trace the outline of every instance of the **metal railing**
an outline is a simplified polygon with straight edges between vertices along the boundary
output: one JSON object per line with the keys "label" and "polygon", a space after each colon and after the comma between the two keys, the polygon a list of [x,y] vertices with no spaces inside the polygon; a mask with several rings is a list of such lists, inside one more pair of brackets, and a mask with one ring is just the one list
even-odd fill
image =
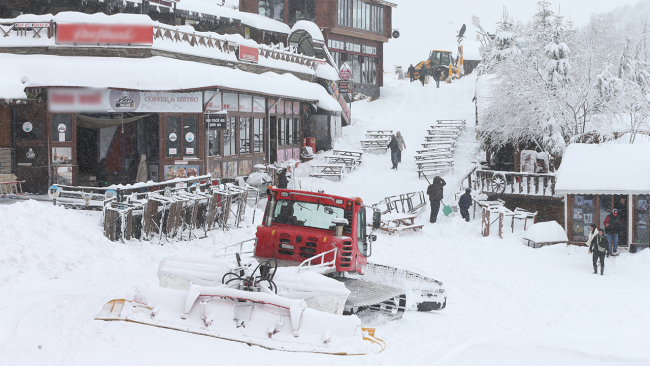
{"label": "metal railing", "polygon": [[492,170],[475,170],[474,189],[478,190],[482,193],[491,194],[537,195],[540,196],[551,196],[555,195],[556,174],[541,174],[521,172],[494,171]]}
{"label": "metal railing", "polygon": [[[334,266],[336,261],[337,256],[338,248],[334,248],[330,250],[322,253],[318,255],[307,259],[302,262],[298,265],[298,271],[305,270],[310,270],[317,269]],[[325,262],[325,255],[334,252],[334,259],[328,262]],[[321,263],[312,265],[312,261],[318,258],[321,258]]]}

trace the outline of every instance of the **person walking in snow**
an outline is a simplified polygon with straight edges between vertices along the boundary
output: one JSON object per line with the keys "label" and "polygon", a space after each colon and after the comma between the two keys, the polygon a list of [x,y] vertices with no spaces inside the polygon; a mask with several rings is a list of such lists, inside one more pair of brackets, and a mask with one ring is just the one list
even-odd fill
{"label": "person walking in snow", "polygon": [[401,131],[397,131],[396,134],[397,141],[399,149],[398,156],[398,163],[401,163],[401,154],[404,149],[406,149],[406,146],[403,137],[400,132]]}
{"label": "person walking in snow", "polygon": [[609,244],[607,239],[602,228],[598,228],[598,234],[592,241],[590,248],[590,250],[593,254],[592,258],[593,262],[594,274],[597,274],[597,263],[600,259],[601,271],[601,275],[605,274],[604,273],[604,262],[605,256],[609,257],[610,255]]}
{"label": "person walking in snow", "polygon": [[283,189],[287,189],[288,183],[288,179],[286,175],[287,173],[287,168],[283,168],[278,175],[278,188]]}
{"label": "person walking in snow", "polygon": [[415,79],[415,68],[411,63],[409,67],[407,70],[407,72],[410,78],[410,82],[413,82]]}
{"label": "person walking in snow", "polygon": [[436,83],[436,87],[439,88],[439,86],[441,78],[442,70],[438,69],[435,69],[433,75],[433,77]]}
{"label": "person walking in snow", "polygon": [[437,217],[440,206],[440,202],[443,197],[443,187],[447,184],[440,176],[436,176],[433,180],[433,183],[430,184],[427,189],[427,195],[429,196],[430,202],[431,213],[430,214],[430,223],[434,223],[437,221]]}
{"label": "person walking in snow", "polygon": [[390,169],[397,169],[398,163],[398,159],[400,151],[397,138],[395,135],[391,135],[391,140],[388,145],[391,151],[391,156],[392,168]]}
{"label": "person walking in snow", "polygon": [[426,79],[426,68],[424,67],[421,68],[419,75],[419,79],[424,87]]}
{"label": "person walking in snow", "polygon": [[470,216],[468,210],[469,208],[472,204],[471,192],[471,188],[466,188],[465,192],[460,198],[458,202],[458,207],[459,205],[461,215],[465,221],[469,222],[470,220]]}
{"label": "person walking in snow", "polygon": [[593,240],[597,235],[598,234],[598,230],[596,230],[596,226],[595,224],[591,224],[589,228],[589,232],[588,239],[586,242],[586,245],[589,249],[588,253],[591,254],[592,254],[591,248],[591,244]]}
{"label": "person walking in snow", "polygon": [[619,240],[619,232],[622,227],[622,223],[619,215],[618,214],[618,209],[614,208],[611,214],[607,215],[603,223],[605,227],[605,233],[610,246],[608,251],[614,255],[617,255],[617,249]]}

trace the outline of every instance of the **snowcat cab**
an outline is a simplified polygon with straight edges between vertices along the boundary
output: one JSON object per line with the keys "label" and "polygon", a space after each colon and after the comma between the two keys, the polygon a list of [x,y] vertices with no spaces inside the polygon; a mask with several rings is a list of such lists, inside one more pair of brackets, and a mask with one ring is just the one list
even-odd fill
{"label": "snowcat cab", "polygon": [[366,226],[367,216],[371,215],[374,228],[378,228],[380,221],[380,211],[364,205],[361,198],[349,198],[320,193],[292,190],[269,188],[267,192],[268,200],[262,225],[257,228],[257,244],[255,250],[255,257],[274,258],[282,264],[294,266],[308,259],[311,266],[331,263],[327,272],[356,272],[363,274],[368,258],[371,254],[371,245],[376,236],[367,234]]}

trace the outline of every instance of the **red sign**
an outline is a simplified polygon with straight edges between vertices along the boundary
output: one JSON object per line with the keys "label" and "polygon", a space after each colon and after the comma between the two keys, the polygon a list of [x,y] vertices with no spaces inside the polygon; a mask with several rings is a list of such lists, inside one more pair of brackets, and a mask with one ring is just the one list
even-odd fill
{"label": "red sign", "polygon": [[74,24],[58,23],[56,30],[56,44],[123,44],[152,45],[153,41],[153,25],[147,25],[104,24]]}
{"label": "red sign", "polygon": [[344,62],[340,69],[339,74],[340,78],[343,80],[350,80],[352,77],[352,71],[348,64]]}
{"label": "red sign", "polygon": [[259,52],[258,48],[256,48],[240,45],[239,48],[238,56],[239,60],[257,63],[258,62]]}

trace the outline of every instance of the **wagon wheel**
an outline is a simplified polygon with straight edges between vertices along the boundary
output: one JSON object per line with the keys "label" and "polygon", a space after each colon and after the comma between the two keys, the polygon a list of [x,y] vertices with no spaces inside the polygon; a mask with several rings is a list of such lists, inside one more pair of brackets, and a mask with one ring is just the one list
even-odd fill
{"label": "wagon wheel", "polygon": [[494,174],[491,181],[491,189],[493,193],[502,193],[505,191],[506,185],[506,180],[504,175],[500,173],[494,173]]}

